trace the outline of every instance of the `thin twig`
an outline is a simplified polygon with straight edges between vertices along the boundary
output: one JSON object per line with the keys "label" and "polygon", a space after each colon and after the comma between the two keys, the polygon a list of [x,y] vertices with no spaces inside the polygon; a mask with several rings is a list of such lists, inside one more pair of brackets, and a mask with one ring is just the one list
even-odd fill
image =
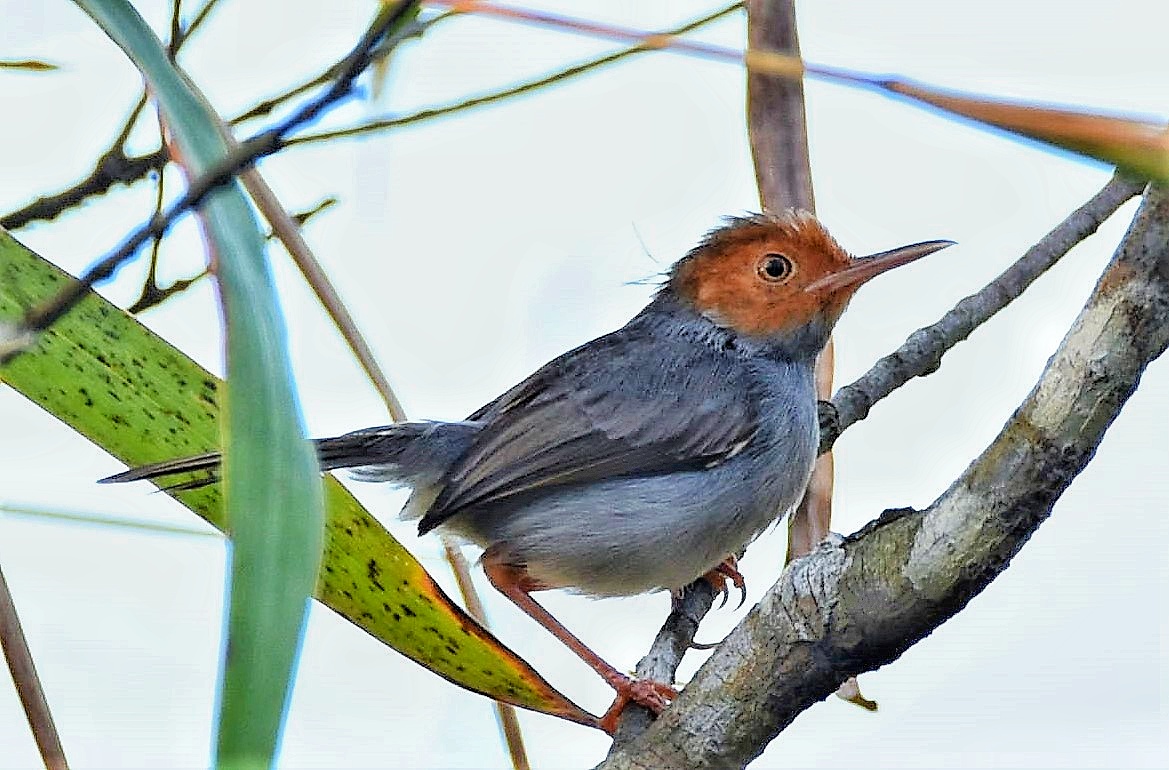
{"label": "thin twig", "polygon": [[[773,211],[796,208],[816,213],[809,149],[803,81],[771,77],[756,71],[750,71],[747,80],[747,102],[748,128],[757,182],[765,209]],[[788,519],[788,541],[785,564],[813,550],[831,532],[834,486],[834,458],[830,451],[817,458],[804,496]],[[801,58],[794,0],[749,0],[748,5],[748,49],[769,50]],[[815,374],[817,398],[828,399],[832,395],[835,355],[835,338],[834,334],[817,360]],[[857,681],[851,678],[838,694],[854,703],[874,703],[861,697]]]}
{"label": "thin twig", "polygon": [[[276,108],[288,102],[292,99],[319,86],[335,77],[339,63],[334,63],[322,72],[274,96],[260,102],[238,115],[230,121],[231,125],[236,125],[271,114]],[[449,12],[436,15],[424,21],[420,21],[380,45],[370,54],[373,62],[381,62],[393,51],[397,44],[408,38],[420,36],[440,22],[458,16]]]}
{"label": "thin twig", "polygon": [[769,49],[738,49],[682,38],[667,32],[649,32],[639,29],[599,23],[591,20],[478,0],[426,0],[427,5],[447,8],[462,13],[480,14],[576,34],[631,43],[695,58],[745,65],[750,71],[788,79],[800,79],[806,76],[837,83],[888,89],[900,81],[876,77],[859,71],[807,62],[793,56]]}
{"label": "thin twig", "polygon": [[1128,200],[1142,192],[1145,183],[1117,174],[1097,193],[1033,246],[1017,261],[977,293],[963,299],[937,322],[914,332],[899,349],[879,360],[871,369],[854,382],[839,389],[832,399],[835,415],[821,425],[821,452],[828,450],[845,429],[866,417],[874,404],[913,378],[930,374],[939,368],[943,355],[1020,295],[1028,286],[1076,245],[1095,232],[1099,226]]}
{"label": "thin twig", "polygon": [[388,411],[394,421],[403,421],[406,417],[404,409],[353,318],[326,273],[303,237],[298,226],[280,203],[276,195],[258,172],[253,168],[241,173],[241,181],[272,228],[274,234],[283,244],[305,280],[315,293],[356,358],[385,403]]}
{"label": "thin twig", "polygon": [[[40,198],[27,205],[0,218],[0,225],[13,231],[34,221],[50,220],[90,197],[103,194],[117,184],[128,184],[139,180],[152,170],[160,170],[169,161],[163,148],[140,156],[125,156],[120,144],[103,155],[87,178],[58,193]],[[646,44],[638,44],[630,48],[573,66],[544,77],[499,91],[393,118],[371,122],[347,129],[310,134],[288,139],[287,146],[366,134],[410,125],[495,103],[582,75],[616,61],[656,49]],[[325,73],[251,108],[230,121],[232,125],[267,114],[278,105],[293,97],[320,85],[335,68],[331,67]],[[666,34],[682,34],[721,18],[742,7],[742,2],[737,2],[673,30]],[[428,21],[431,25],[440,18],[449,18],[445,15]]]}
{"label": "thin twig", "polygon": [[[452,569],[461,595],[468,613],[485,628],[490,628],[485,611],[471,577],[469,565],[453,539],[443,533],[441,537],[446,559]],[[500,730],[508,750],[513,770],[530,770],[531,766],[526,751],[515,707],[495,700],[494,703]]]}
{"label": "thin twig", "polygon": [[[23,207],[0,218],[0,226],[10,230],[18,229],[35,221],[50,220],[91,197],[105,193],[116,184],[129,184],[140,180],[152,170],[161,170],[167,161],[165,150],[161,148],[142,156],[128,156],[125,152],[125,145],[149,99],[144,91],[108,149],[100,155],[89,175],[69,188],[53,195],[40,197]],[[207,0],[197,13],[190,25],[172,40],[168,48],[174,58],[182,47],[209,17],[220,0]]]}
{"label": "thin twig", "polygon": [[3,649],[8,666],[40,754],[47,770],[69,770],[62,746],[20,622],[15,605],[2,571],[0,569],[0,645]]}
{"label": "thin twig", "polygon": [[[152,240],[148,269],[139,297],[127,311],[131,313],[137,313],[162,301],[167,295],[162,292],[157,284],[157,270],[161,251],[162,237],[156,237]],[[160,216],[165,200],[165,175],[160,172],[157,177],[155,198],[152,216]],[[173,23],[178,16],[180,3],[176,2]]]}
{"label": "thin twig", "polygon": [[168,56],[173,63],[176,58],[178,50],[182,40],[182,27],[181,23],[182,9],[182,0],[172,0],[172,10],[170,22],[170,34],[167,49]]}
{"label": "thin twig", "polygon": [[[815,211],[805,115],[803,81],[786,81],[750,72],[747,82],[747,126],[760,200],[765,210],[776,211],[793,208]],[[672,683],[680,660],[691,645],[700,622],[711,609],[714,595],[707,580],[701,579],[687,587],[636,670],[637,676]],[[811,549],[821,538],[817,535],[821,522],[831,515],[832,471],[830,455],[817,462],[808,493],[789,520],[789,559]],[[793,0],[748,0],[747,5],[749,46],[753,48],[770,48],[796,57],[800,55]],[[643,732],[651,720],[647,709],[631,706],[622,714],[613,747]],[[816,378],[817,394],[826,399],[831,393],[832,358],[831,343],[817,363]]]}
{"label": "thin twig", "polygon": [[[649,42],[642,42],[628,48],[571,66],[542,77],[504,89],[461,100],[445,105],[423,109],[406,115],[366,122],[349,128],[305,134],[288,140],[289,146],[353,137],[375,132],[401,127],[487,105],[532,92],[551,85],[575,78],[597,69],[632,56],[657,50],[656,46]],[[733,3],[695,20],[660,34],[672,36],[690,32],[741,9],[743,5],[742,1]]]}
{"label": "thin twig", "polygon": [[[86,273],[41,307],[29,313],[24,320],[22,333],[36,333],[44,330],[77,303],[97,283],[109,277],[149,239],[163,236],[178,216],[199,205],[212,191],[234,179],[238,173],[254,165],[256,161],[279,150],[285,143],[287,135],[299,127],[316,119],[326,110],[351,92],[354,82],[370,61],[370,52],[388,30],[402,20],[416,4],[416,0],[403,0],[393,6],[384,8],[356,46],[344,60],[337,79],[321,95],[307,103],[279,124],[243,142],[202,175],[191,182],[186,192],[161,215],[154,216],[126,239],[118,249],[92,266]],[[15,351],[8,354],[0,363],[5,363],[20,351]]]}
{"label": "thin twig", "polygon": [[88,525],[129,529],[144,532],[218,538],[222,539],[222,533],[212,528],[200,528],[149,521],[128,519],[108,516],[104,514],[61,510],[51,510],[38,507],[0,503],[0,517],[13,516]]}
{"label": "thin twig", "polygon": [[176,56],[178,51],[194,33],[196,33],[209,17],[213,10],[217,7],[219,0],[207,0],[197,12],[189,25],[178,34],[177,42],[173,44]]}

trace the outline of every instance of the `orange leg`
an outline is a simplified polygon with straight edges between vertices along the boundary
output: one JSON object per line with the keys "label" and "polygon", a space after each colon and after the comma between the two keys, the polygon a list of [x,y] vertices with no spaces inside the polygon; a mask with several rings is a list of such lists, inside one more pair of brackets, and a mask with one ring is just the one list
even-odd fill
{"label": "orange leg", "polygon": [[543,626],[602,677],[618,693],[615,702],[598,721],[597,726],[611,734],[615,732],[619,716],[630,702],[647,708],[657,715],[679,694],[669,685],[649,680],[635,680],[621,673],[597,655],[529,595],[533,592],[550,588],[532,578],[523,566],[509,564],[490,549],[485,553],[482,561],[485,573],[492,585],[532,618]]}

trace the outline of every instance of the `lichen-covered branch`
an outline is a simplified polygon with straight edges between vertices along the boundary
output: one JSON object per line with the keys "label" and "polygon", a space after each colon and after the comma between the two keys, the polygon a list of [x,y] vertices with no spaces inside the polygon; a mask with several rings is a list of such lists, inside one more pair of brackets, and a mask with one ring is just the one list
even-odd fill
{"label": "lichen-covered branch", "polygon": [[[843,430],[864,418],[873,404],[913,378],[929,374],[936,370],[944,353],[967,337],[976,328],[1016,298],[1040,275],[1079,242],[1090,235],[1125,202],[1140,192],[1144,184],[1116,175],[1095,195],[1070,215],[1002,274],[976,294],[966,298],[934,324],[914,332],[902,347],[879,361],[857,381],[840,389],[833,401],[820,401],[821,453],[828,452]],[[637,670],[638,675],[671,682],[693,638],[698,624],[711,607],[709,594],[699,591],[687,593],[669,616]],[[648,715],[631,716],[637,709],[630,709],[614,742],[618,746],[644,730],[650,722]]]}
{"label": "lichen-covered branch", "polygon": [[1111,264],[1031,393],[980,457],[928,509],[888,511],[852,537],[828,540],[809,556],[795,561],[699,671],[675,704],[638,737],[615,750],[602,769],[743,767],[804,709],[832,693],[845,678],[887,664],[958,611],[1000,573],[1052,509],[1062,492],[1089,462],[1109,425],[1137,386],[1145,366],[1169,347],[1169,197],[1164,189],[1151,189]]}

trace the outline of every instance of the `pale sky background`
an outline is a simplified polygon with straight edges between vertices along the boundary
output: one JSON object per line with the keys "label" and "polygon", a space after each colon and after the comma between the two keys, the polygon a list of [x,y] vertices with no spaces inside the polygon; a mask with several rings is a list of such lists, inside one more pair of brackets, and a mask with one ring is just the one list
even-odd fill
{"label": "pale sky background", "polygon": [[[460,419],[555,355],[624,323],[652,294],[647,283],[725,215],[758,208],[744,126],[743,73],[733,67],[659,52],[520,100],[360,141],[289,151],[261,167],[290,209],[304,209],[333,194],[343,203],[312,222],[306,232],[414,417]],[[833,698],[806,711],[755,763],[754,768],[1165,767],[1169,762],[1166,570],[1169,364],[1156,361],[1092,462],[1006,573],[951,621],[890,666],[862,678],[863,691],[882,705],[875,716]],[[206,766],[210,753],[226,550],[223,540],[70,524],[0,512],[0,556],[74,768],[184,768]],[[843,384],[996,274],[1105,182],[1110,171],[867,93],[814,83],[808,86],[811,150],[820,216],[847,248],[861,254],[934,237],[961,244],[863,289],[838,328],[838,383]],[[802,48],[810,61],[916,78],[948,88],[1165,116],[1165,5],[1159,2],[823,1],[800,3]],[[886,507],[928,505],[989,441],[1031,386],[1088,293],[1135,209],[1131,203],[1012,306],[947,357],[939,373],[899,390],[837,444],[837,531],[853,532]],[[489,701],[450,685],[314,605],[283,748],[281,767],[507,767]],[[79,179],[109,142],[138,94],[138,76],[114,46],[71,4],[0,0],[0,59],[52,59],[63,71],[40,75],[0,73],[0,211]],[[318,71],[346,51],[367,20],[372,2],[225,2],[182,60],[225,115]],[[614,48],[611,44],[484,19],[449,22],[401,52],[381,102],[353,102],[325,121],[334,126],[495,89]],[[107,487],[92,482],[123,467],[12,391],[0,388],[0,503],[198,525],[197,518],[147,486]],[[387,420],[378,400],[279,249],[274,249],[306,420],[313,435],[330,435]],[[35,251],[75,272],[104,253],[149,213],[153,190],[115,191],[69,216],[15,233]],[[667,612],[665,595],[596,601],[555,592],[542,597],[552,611],[619,669],[634,666]],[[496,633],[567,694],[596,712],[608,705],[611,691],[565,649],[488,588],[477,571]],[[209,283],[142,319],[199,361],[221,372],[217,312]],[[550,718],[521,713],[529,750],[536,767],[590,767],[607,749],[605,735]],[[707,13],[715,2],[531,3],[650,30]],[[349,485],[446,586],[452,585],[435,541],[394,520],[402,496],[375,486]],[[10,681],[0,676],[0,769],[39,765]],[[752,546],[743,567],[754,601],[778,575],[785,539],[780,527]],[[188,220],[164,249],[166,278],[197,271],[204,254]],[[103,291],[123,304],[134,298],[144,263],[137,263]],[[747,609],[711,614],[699,638],[717,640]],[[721,23],[701,37],[727,45],[743,44],[740,18]],[[161,29],[170,4],[138,3]],[[703,656],[694,652],[682,672],[683,682]]]}

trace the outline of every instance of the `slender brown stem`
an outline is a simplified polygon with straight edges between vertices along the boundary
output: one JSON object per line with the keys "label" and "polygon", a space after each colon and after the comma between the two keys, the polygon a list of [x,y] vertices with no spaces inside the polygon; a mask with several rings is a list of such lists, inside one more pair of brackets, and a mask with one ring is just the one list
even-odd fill
{"label": "slender brown stem", "polygon": [[[470,567],[456,543],[448,536],[442,535],[442,542],[446,559],[452,569],[461,595],[468,613],[485,628],[489,627],[484,607],[471,578]],[[495,700],[494,704],[500,730],[508,749],[513,770],[530,770],[531,766],[527,754],[516,710],[513,706]]]}
{"label": "slender brown stem", "polygon": [[[241,174],[241,181],[272,228],[275,236],[282,242],[308,284],[317,296],[383,400],[393,420],[399,422],[406,420],[405,410],[356,323],[321,265],[304,239],[296,222],[283,206],[258,171],[251,169]],[[447,560],[454,574],[468,612],[486,628],[487,623],[482,604],[472,581],[469,566],[453,542],[444,536],[442,540]],[[495,707],[501,731],[515,770],[531,770],[515,709],[512,705],[496,702]]]}
{"label": "slender brown stem", "polygon": [[[403,24],[415,8],[417,0],[400,0],[396,4],[385,6],[350,53],[342,60],[337,77],[323,93],[303,105],[279,124],[237,145],[203,174],[191,180],[185,193],[160,215],[156,215],[136,230],[113,252],[100,260],[43,305],[28,312],[17,334],[27,337],[45,330],[80,301],[93,286],[107,279],[148,240],[164,235],[179,216],[200,205],[208,195],[223,185],[231,183],[242,171],[252,167],[260,159],[276,152],[286,144],[286,137],[299,127],[314,120],[352,92],[356,80],[372,60],[371,52],[391,30]],[[21,349],[12,349],[0,356],[0,362],[6,363],[20,353]]]}
{"label": "slender brown stem", "polygon": [[0,642],[12,677],[46,770],[69,770],[66,758],[17,613],[16,607],[3,574],[0,569]]}
{"label": "slender brown stem", "polygon": [[[495,103],[577,77],[612,63],[640,54],[656,50],[655,46],[647,42],[641,42],[626,49],[578,64],[539,78],[507,88],[440,106],[428,108],[409,114],[387,119],[372,121],[348,128],[306,134],[289,139],[289,145],[321,142],[339,138],[347,138],[405,126],[424,121]],[[704,16],[662,34],[669,36],[687,33],[739,10],[743,5],[742,1],[732,3]]]}

